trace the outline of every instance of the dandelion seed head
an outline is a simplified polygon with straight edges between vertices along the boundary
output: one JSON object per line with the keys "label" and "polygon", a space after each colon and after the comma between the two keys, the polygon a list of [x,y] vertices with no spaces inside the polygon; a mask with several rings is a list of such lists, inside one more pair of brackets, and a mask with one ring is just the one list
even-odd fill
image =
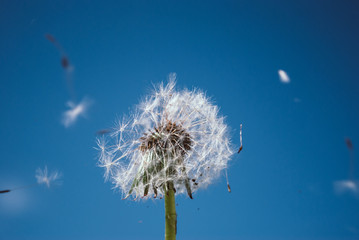
{"label": "dandelion seed head", "polygon": [[212,104],[208,97],[200,90],[189,90],[175,91],[175,74],[170,74],[168,83],[166,85],[162,83],[155,87],[154,91],[143,100],[135,109],[135,113],[120,122],[112,133],[98,139],[99,153],[99,166],[105,168],[105,179],[113,182],[115,188],[120,189],[125,197],[131,196],[136,199],[148,196],[162,197],[168,188],[173,188],[177,194],[187,193],[191,198],[193,193],[200,188],[205,188],[219,176],[222,170],[226,168],[232,155],[231,145],[227,126],[224,122],[224,117],[220,116],[218,107]]}

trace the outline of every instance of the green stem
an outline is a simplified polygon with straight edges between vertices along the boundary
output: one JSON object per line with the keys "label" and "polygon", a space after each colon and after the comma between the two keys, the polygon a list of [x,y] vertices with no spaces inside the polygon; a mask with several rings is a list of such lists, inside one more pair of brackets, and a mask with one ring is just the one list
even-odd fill
{"label": "green stem", "polygon": [[176,239],[177,227],[177,216],[175,206],[175,196],[173,188],[169,188],[166,193],[165,196],[165,240],[174,240]]}

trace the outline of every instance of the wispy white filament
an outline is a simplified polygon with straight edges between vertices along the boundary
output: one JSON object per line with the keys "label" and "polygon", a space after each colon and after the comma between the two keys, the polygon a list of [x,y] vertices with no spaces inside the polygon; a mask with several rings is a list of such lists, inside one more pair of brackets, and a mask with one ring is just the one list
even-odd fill
{"label": "wispy white filament", "polygon": [[[173,181],[177,194],[187,192],[184,182],[189,178],[192,192],[200,188],[205,188],[218,177],[223,169],[227,168],[227,164],[233,154],[231,147],[227,126],[224,122],[224,117],[220,116],[218,107],[212,104],[202,91],[196,89],[191,91],[189,90],[175,91],[175,74],[171,74],[167,85],[160,85],[136,107],[135,111],[130,116],[119,121],[114,131],[98,139],[99,155],[99,166],[105,169],[105,180],[111,179],[116,188],[121,190],[124,196],[129,194],[134,198],[145,196],[145,188],[149,186],[148,195],[157,196],[157,191],[153,187],[158,187],[158,196],[164,195],[161,186],[165,186],[166,182]],[[190,136],[191,144],[190,149],[184,149],[186,139],[184,135],[178,135],[176,142],[166,141],[171,138],[166,131],[154,131],[156,127],[165,125],[173,123],[180,127]],[[140,137],[149,136],[167,143],[164,147],[157,145],[148,150],[140,149],[141,143]],[[141,174],[157,164],[159,160],[165,161],[165,168],[154,172],[148,171],[150,181],[140,182],[134,187],[134,182]],[[165,174],[169,166],[174,166],[176,174],[170,175]]]}

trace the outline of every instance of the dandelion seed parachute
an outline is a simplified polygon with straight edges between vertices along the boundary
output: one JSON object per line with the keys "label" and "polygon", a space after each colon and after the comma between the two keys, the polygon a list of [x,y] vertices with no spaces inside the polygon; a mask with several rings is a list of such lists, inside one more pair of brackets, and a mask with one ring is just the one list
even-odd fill
{"label": "dandelion seed parachute", "polygon": [[218,114],[219,110],[217,106],[213,105],[203,92],[199,90],[189,90],[175,91],[175,74],[170,74],[168,84],[161,84],[137,106],[134,112],[128,117],[121,120],[112,133],[108,134],[97,139],[98,146],[100,151],[98,165],[105,169],[104,180],[111,180],[117,189],[120,189],[125,197],[131,196],[136,199],[140,197],[156,196],[162,197],[168,189],[173,189],[178,194],[188,194],[192,199],[192,193],[201,188],[205,188],[219,176],[222,170],[227,168],[227,164],[233,154],[229,137],[227,126],[224,122],[224,118]]}
{"label": "dandelion seed parachute", "polygon": [[26,185],[25,185],[10,189],[0,190],[0,194],[12,192],[15,190],[25,189],[27,188],[31,188],[37,185],[38,184],[44,184],[49,188],[51,184],[55,184],[55,183],[59,184],[59,180],[62,174],[56,171],[49,173],[46,165],[45,167],[42,171],[41,167],[36,170],[36,174],[35,176],[37,180],[37,183]]}
{"label": "dandelion seed parachute", "polygon": [[49,173],[46,165],[45,168],[42,170],[41,168],[37,168],[35,177],[36,177],[38,185],[39,184],[44,184],[49,188],[51,184],[52,184],[59,180],[61,176],[61,174],[60,173],[56,171]]}

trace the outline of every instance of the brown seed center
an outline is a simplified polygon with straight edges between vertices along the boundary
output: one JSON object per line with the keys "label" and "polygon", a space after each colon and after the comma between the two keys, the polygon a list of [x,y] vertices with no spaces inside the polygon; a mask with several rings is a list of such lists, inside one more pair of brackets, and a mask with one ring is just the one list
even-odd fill
{"label": "brown seed center", "polygon": [[150,131],[140,138],[141,143],[139,148],[142,152],[146,152],[147,150],[164,151],[170,151],[176,154],[181,154],[183,157],[190,149],[191,151],[192,143],[191,137],[181,125],[174,123],[168,120],[167,122],[156,127],[154,127],[154,131]]}

